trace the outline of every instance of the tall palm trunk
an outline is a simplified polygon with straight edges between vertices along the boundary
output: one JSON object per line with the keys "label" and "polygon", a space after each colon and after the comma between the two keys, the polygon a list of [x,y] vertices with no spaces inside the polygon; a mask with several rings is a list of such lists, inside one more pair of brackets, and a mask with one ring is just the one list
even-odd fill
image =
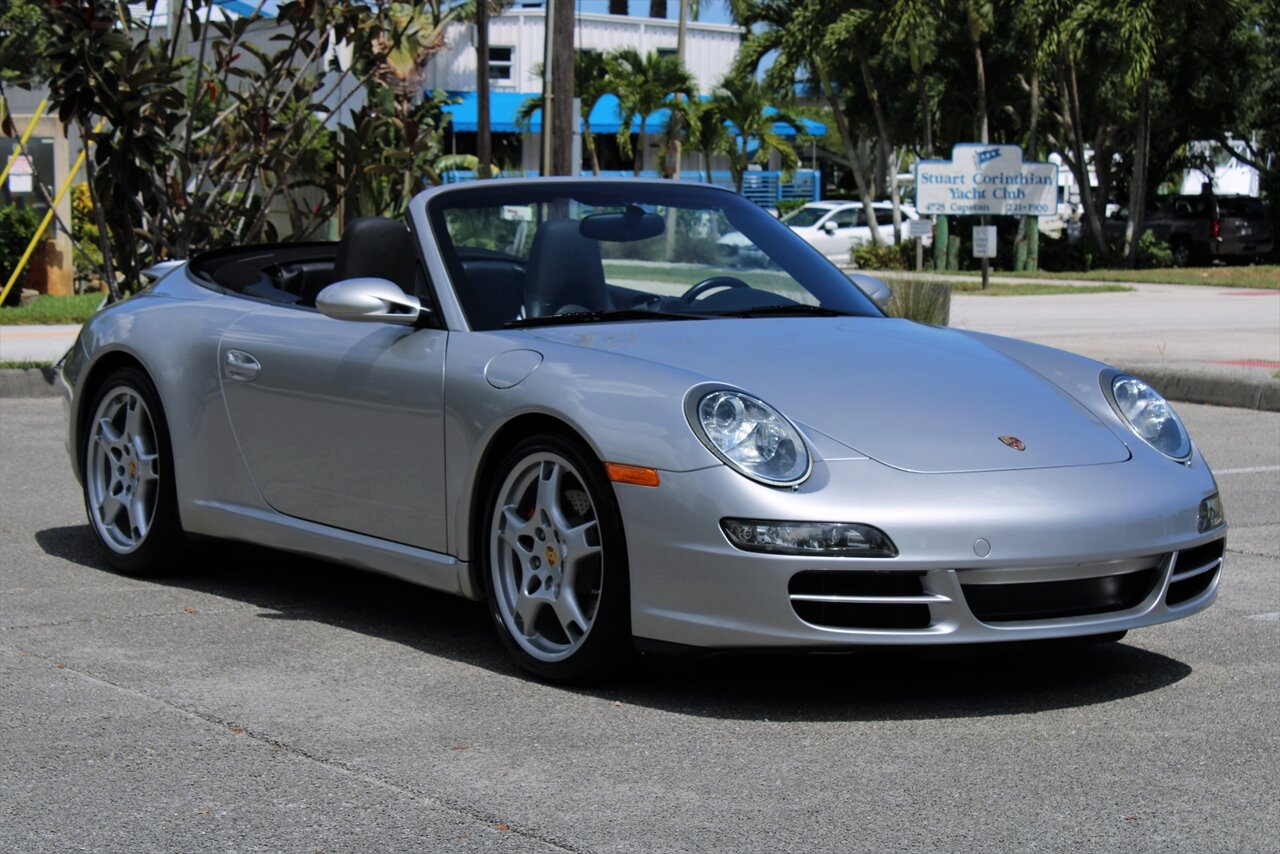
{"label": "tall palm trunk", "polygon": [[1071,134],[1076,163],[1076,178],[1080,185],[1081,197],[1090,234],[1096,248],[1100,254],[1105,254],[1106,246],[1089,177],[1089,169],[1084,152],[1082,121],[1078,82],[1074,59],[1067,50],[1064,89],[1067,91]]}
{"label": "tall palm trunk", "polygon": [[[477,155],[478,161],[477,178],[490,178],[492,159],[489,88],[490,84],[489,61],[489,19],[488,0],[478,0],[476,7],[477,96]],[[547,117],[544,109],[543,122],[543,133],[547,132]]]}
{"label": "tall palm trunk", "polygon": [[1143,80],[1140,93],[1139,114],[1135,131],[1134,150],[1134,168],[1130,186],[1129,213],[1125,234],[1127,263],[1130,268],[1135,268],[1137,260],[1137,250],[1145,208],[1146,184],[1150,142],[1150,77]]}
{"label": "tall palm trunk", "polygon": [[[888,165],[888,179],[892,204],[893,239],[895,244],[901,240],[901,206],[896,177],[898,162],[878,92],[873,80],[870,66],[864,55],[860,60],[861,72],[868,96],[871,103],[882,150]],[[868,223],[874,234],[879,230],[873,208],[865,208]]]}
{"label": "tall palm trunk", "polygon": [[639,177],[643,167],[644,145],[647,119],[642,115],[640,119],[639,133],[634,147],[635,151],[633,177]]}
{"label": "tall palm trunk", "polygon": [[[865,211],[871,214],[872,208],[872,200],[861,165],[861,159],[854,144],[848,121],[838,95],[834,90],[824,65],[815,61],[815,67],[818,72],[821,89],[831,108],[841,140],[845,147],[850,166],[854,176],[856,186]],[[884,246],[883,239],[876,228],[871,228],[872,243],[877,247]]]}

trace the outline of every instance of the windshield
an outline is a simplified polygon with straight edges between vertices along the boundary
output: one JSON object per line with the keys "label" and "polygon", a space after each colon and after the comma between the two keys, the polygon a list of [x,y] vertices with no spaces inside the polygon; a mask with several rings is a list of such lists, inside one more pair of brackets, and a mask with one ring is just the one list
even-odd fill
{"label": "windshield", "polygon": [[744,316],[849,314],[878,316],[882,313],[839,271],[765,211],[742,197],[705,187],[599,180],[578,182],[516,183],[486,182],[440,193],[428,202],[428,216],[470,327],[479,330],[509,326]]}
{"label": "windshield", "polygon": [[798,209],[782,217],[781,221],[791,227],[810,227],[815,225],[830,209],[809,207],[806,206]]}

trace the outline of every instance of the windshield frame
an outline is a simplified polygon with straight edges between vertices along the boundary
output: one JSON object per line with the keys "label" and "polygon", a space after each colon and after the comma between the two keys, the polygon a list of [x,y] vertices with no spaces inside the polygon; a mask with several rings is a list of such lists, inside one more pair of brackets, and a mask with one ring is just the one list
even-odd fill
{"label": "windshield frame", "polygon": [[432,275],[437,291],[443,290],[447,279],[451,301],[466,330],[473,327],[463,308],[458,288],[468,281],[458,253],[450,239],[446,221],[446,210],[461,208],[492,208],[505,205],[534,205],[567,198],[589,206],[603,207],[633,204],[715,209],[723,213],[732,225],[762,247],[780,268],[807,289],[827,308],[852,316],[883,317],[884,313],[838,268],[793,231],[762,208],[729,190],[701,184],[645,179],[605,179],[537,178],[533,179],[504,179],[434,188],[419,195],[411,206],[411,215],[419,229],[427,231],[435,249],[430,267],[440,267],[446,276]]}

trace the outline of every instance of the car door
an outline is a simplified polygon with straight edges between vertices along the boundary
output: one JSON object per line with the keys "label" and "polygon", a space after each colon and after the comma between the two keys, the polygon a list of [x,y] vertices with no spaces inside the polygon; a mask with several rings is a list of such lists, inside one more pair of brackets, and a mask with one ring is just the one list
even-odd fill
{"label": "car door", "polygon": [[849,259],[851,250],[855,242],[855,234],[859,211],[858,207],[845,207],[834,211],[817,224],[813,243],[826,257],[846,263]]}
{"label": "car door", "polygon": [[219,350],[221,382],[227,410],[244,459],[264,500],[280,513],[345,530],[441,552],[447,551],[445,519],[443,421],[443,379],[447,332],[386,323],[341,321],[297,307],[265,306],[234,323],[222,337]]}

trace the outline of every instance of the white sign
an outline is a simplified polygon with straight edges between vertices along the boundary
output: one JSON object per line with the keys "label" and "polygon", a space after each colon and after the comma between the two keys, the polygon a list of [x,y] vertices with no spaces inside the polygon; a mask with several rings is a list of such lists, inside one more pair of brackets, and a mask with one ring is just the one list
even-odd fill
{"label": "white sign", "polygon": [[951,161],[921,161],[916,164],[916,203],[919,214],[971,215],[975,214],[1044,216],[1056,213],[1058,170],[1056,163],[1023,162],[1021,147],[1012,145],[989,145],[962,143],[953,147]]}
{"label": "white sign", "polygon": [[932,221],[927,219],[920,219],[916,220],[908,220],[907,225],[907,236],[910,238],[927,238],[931,236],[933,227]]}
{"label": "white sign", "polygon": [[972,244],[973,248],[973,258],[995,258],[997,253],[997,230],[995,226],[978,226],[973,228]]}
{"label": "white sign", "polygon": [[524,205],[503,205],[500,212],[501,219],[505,221],[528,222],[532,222],[534,219],[532,206]]}
{"label": "white sign", "polygon": [[9,191],[14,194],[25,193],[31,193],[33,189],[33,169],[30,157],[26,155],[17,155],[13,161],[8,179]]}

